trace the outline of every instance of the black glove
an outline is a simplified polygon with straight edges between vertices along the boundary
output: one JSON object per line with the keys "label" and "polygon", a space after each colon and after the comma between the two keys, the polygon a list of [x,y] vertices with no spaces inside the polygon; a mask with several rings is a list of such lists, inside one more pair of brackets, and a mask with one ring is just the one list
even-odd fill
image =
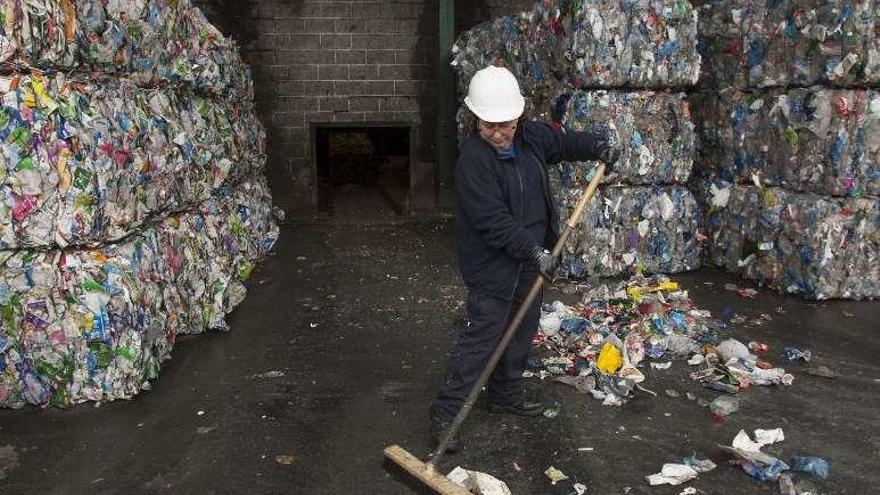
{"label": "black glove", "polygon": [[605,163],[606,167],[606,174],[611,172],[612,167],[616,164],[620,157],[620,152],[618,148],[606,142],[604,148],[600,154],[600,160]]}
{"label": "black glove", "polygon": [[600,143],[600,146],[598,159],[605,164],[605,174],[607,175],[611,173],[613,167],[620,157],[620,150],[610,142],[610,140],[606,137],[604,141]]}
{"label": "black glove", "polygon": [[530,258],[537,268],[541,275],[547,279],[552,279],[555,271],[558,266],[558,260],[548,251],[539,246],[532,251]]}
{"label": "black glove", "polygon": [[613,136],[610,130],[606,128],[604,130],[599,132],[598,143],[598,160],[602,162],[606,165],[605,170],[606,175],[612,173],[612,168],[616,163],[620,156],[620,151],[617,146],[613,143]]}

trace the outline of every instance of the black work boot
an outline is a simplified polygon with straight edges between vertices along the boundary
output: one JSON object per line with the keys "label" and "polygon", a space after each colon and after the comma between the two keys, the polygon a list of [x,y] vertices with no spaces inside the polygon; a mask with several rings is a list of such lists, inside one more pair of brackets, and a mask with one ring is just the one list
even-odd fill
{"label": "black work boot", "polygon": [[[430,428],[432,444],[432,449],[436,449],[444,438],[451,425],[451,422],[432,417],[430,420]],[[458,451],[460,447],[457,433],[450,440],[445,451],[447,453],[454,453]]]}
{"label": "black work boot", "polygon": [[523,399],[520,401],[508,404],[489,401],[488,410],[492,413],[507,413],[521,416],[532,417],[541,415],[545,409],[543,402],[534,402]]}

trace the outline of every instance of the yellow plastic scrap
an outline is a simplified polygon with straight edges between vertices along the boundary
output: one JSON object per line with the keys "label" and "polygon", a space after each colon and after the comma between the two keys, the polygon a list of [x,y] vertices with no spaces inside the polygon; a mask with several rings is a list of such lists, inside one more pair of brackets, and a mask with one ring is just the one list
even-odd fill
{"label": "yellow plastic scrap", "polygon": [[[57,103],[51,98],[39,80],[35,78],[31,81],[31,87],[41,108],[45,109],[49,113],[54,112],[58,107]],[[28,106],[33,107],[36,105],[28,103]]]}
{"label": "yellow plastic scrap", "polygon": [[623,363],[622,353],[615,345],[610,342],[605,342],[601,350],[597,360],[596,365],[600,370],[608,374],[613,374],[622,367]]}
{"label": "yellow plastic scrap", "polygon": [[627,295],[636,302],[639,302],[644,294],[646,293],[662,291],[674,291],[679,289],[679,284],[674,281],[664,281],[659,284],[651,286],[636,286],[627,288]]}
{"label": "yellow plastic scrap", "polygon": [[69,149],[65,148],[60,151],[56,164],[59,179],[58,188],[61,193],[65,194],[70,187],[72,182],[72,176],[67,165],[69,159],[71,155]]}
{"label": "yellow plastic scrap", "polygon": [[771,189],[766,189],[763,194],[763,201],[765,206],[770,207],[775,207],[779,205],[779,200]]}

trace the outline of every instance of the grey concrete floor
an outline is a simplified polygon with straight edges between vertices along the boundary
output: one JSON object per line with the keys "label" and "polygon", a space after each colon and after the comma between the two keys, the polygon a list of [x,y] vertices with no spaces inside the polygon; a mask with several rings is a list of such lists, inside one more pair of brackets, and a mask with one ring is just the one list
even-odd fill
{"label": "grey concrete floor", "polygon": [[[422,458],[428,454],[426,408],[440,381],[447,348],[463,318],[464,290],[457,273],[450,220],[382,224],[302,222],[286,226],[276,252],[254,275],[247,300],[230,316],[232,331],[182,339],[151,390],[129,401],[54,410],[0,411],[0,493],[43,494],[257,494],[428,493],[381,456],[384,445],[398,443]],[[721,288],[732,277],[712,268],[676,276],[700,306],[717,313],[730,309],[751,318],[769,312],[774,321],[759,327],[731,327],[730,336],[769,342],[773,361],[782,362],[779,352],[785,344],[812,350],[815,363],[827,365],[841,375],[833,380],[807,375],[797,363],[788,367],[797,376],[792,387],[755,387],[742,394],[743,408],[720,424],[694,402],[662,394],[668,388],[709,398],[714,394],[689,380],[685,363],[676,362],[670,371],[647,370],[647,387],[660,393],[658,399],[644,394],[620,408],[608,407],[561,384],[530,380],[529,388],[563,409],[556,419],[495,416],[477,408],[463,427],[465,450],[440,464],[445,471],[458,464],[505,479],[515,494],[573,494],[570,482],[552,486],[542,473],[551,464],[589,487],[589,494],[679,494],[683,487],[649,487],[642,477],[694,453],[714,459],[720,467],[688,484],[707,494],[778,494],[776,486],[755,482],[737,467],[728,466],[716,443],[728,444],[739,429],[783,427],[786,441],[764,449],[786,459],[795,454],[818,454],[831,460],[831,479],[819,484],[832,494],[872,494],[880,484],[880,415],[880,302],[811,302],[762,290],[753,302]],[[255,375],[282,370],[284,377],[266,378]],[[278,455],[292,455],[289,465],[275,461]]]}

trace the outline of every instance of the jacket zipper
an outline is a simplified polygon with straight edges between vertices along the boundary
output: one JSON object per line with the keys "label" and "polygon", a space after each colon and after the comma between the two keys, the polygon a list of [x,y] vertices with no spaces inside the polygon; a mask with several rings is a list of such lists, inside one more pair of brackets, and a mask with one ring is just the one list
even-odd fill
{"label": "jacket zipper", "polygon": [[[520,220],[524,219],[524,185],[522,175],[519,169],[518,165],[518,161],[515,157],[513,165],[515,170],[518,177],[520,189],[520,203],[521,209]],[[519,281],[523,266],[523,262],[520,260],[518,268],[515,282],[510,297],[513,298],[517,290]]]}

